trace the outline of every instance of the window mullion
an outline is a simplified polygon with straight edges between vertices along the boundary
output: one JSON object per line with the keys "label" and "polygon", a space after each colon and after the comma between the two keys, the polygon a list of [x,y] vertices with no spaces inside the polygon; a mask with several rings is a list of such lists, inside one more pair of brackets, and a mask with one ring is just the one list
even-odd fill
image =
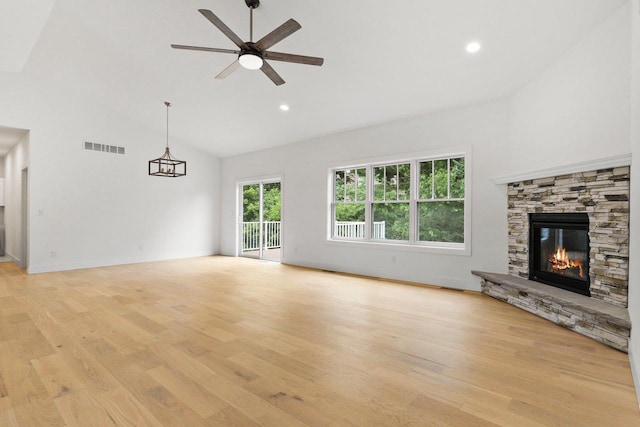
{"label": "window mullion", "polygon": [[450,191],[451,179],[451,158],[448,158],[447,161],[447,199],[450,199],[451,197]]}
{"label": "window mullion", "polygon": [[386,186],[387,181],[386,166],[383,166],[383,195],[382,200],[385,201],[386,201],[386,195],[387,191]]}
{"label": "window mullion", "polygon": [[373,167],[369,165],[366,168],[366,177],[365,181],[366,185],[365,204],[365,240],[371,240],[373,224],[372,212],[372,208],[371,204],[374,185],[373,174]]}
{"label": "window mullion", "polygon": [[347,199],[347,171],[345,170],[342,175],[343,185],[343,201],[346,201]]}
{"label": "window mullion", "polygon": [[359,181],[358,169],[354,169],[354,201],[358,202],[358,179]]}
{"label": "window mullion", "polygon": [[417,161],[413,160],[410,164],[410,179],[409,181],[410,185],[409,198],[410,196],[409,205],[409,240],[412,244],[417,241],[417,235],[418,223],[417,209],[418,185],[418,179],[419,175],[418,170]]}
{"label": "window mullion", "polygon": [[396,200],[399,200],[399,187],[400,179],[399,168],[399,164],[397,164],[395,165],[396,171]]}
{"label": "window mullion", "polygon": [[431,199],[434,199],[435,197],[435,160],[433,160],[429,163],[431,163],[431,170],[432,168],[431,175],[431,185],[432,186],[431,193]]}

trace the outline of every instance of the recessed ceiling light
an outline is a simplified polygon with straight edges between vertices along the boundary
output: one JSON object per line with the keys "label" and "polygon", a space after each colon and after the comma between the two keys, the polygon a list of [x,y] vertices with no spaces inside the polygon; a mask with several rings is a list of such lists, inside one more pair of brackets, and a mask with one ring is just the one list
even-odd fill
{"label": "recessed ceiling light", "polygon": [[290,107],[286,104],[281,104],[279,108],[280,108],[281,111],[285,111],[285,112],[290,110]]}
{"label": "recessed ceiling light", "polygon": [[478,52],[481,48],[481,44],[479,42],[473,41],[475,42],[471,42],[466,45],[466,51],[469,53],[474,53]]}

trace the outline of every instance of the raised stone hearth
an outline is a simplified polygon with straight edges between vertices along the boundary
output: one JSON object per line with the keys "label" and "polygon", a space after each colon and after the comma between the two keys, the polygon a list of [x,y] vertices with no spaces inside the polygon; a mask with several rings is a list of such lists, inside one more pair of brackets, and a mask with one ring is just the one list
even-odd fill
{"label": "raised stone hearth", "polygon": [[624,352],[628,352],[628,342],[630,335],[631,322],[626,309],[599,300],[561,289],[511,275],[476,271],[472,271],[473,274],[482,278],[482,292],[546,319]]}

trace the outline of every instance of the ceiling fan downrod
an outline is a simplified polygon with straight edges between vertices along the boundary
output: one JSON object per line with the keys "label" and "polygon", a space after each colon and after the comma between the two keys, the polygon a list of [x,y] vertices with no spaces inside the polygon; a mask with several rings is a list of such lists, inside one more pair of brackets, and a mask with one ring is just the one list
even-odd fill
{"label": "ceiling fan downrod", "polygon": [[245,0],[246,5],[250,8],[250,33],[249,42],[253,42],[253,10],[260,6],[260,0]]}

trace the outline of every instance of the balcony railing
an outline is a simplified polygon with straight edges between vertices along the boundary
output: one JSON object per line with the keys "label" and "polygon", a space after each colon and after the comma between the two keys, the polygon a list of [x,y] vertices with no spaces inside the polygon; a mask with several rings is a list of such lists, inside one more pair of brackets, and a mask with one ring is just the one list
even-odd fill
{"label": "balcony railing", "polygon": [[[365,222],[335,222],[334,237],[355,239],[364,238],[365,234]],[[243,241],[243,251],[258,250],[260,246],[260,222],[243,222],[242,227],[243,233],[242,237]],[[263,231],[264,249],[281,248],[281,221],[263,221],[264,228]],[[373,239],[385,239],[385,221],[374,222],[373,227]]]}
{"label": "balcony railing", "polygon": [[[260,246],[260,222],[242,222],[243,238],[243,250],[257,250]],[[263,238],[264,243],[263,248],[266,249],[279,248],[281,244],[280,232],[281,228],[281,221],[264,221]]]}
{"label": "balcony railing", "polygon": [[[335,221],[334,237],[340,238],[363,239],[365,236],[365,222],[341,222]],[[373,233],[372,237],[375,239],[385,239],[385,221],[373,222]]]}

